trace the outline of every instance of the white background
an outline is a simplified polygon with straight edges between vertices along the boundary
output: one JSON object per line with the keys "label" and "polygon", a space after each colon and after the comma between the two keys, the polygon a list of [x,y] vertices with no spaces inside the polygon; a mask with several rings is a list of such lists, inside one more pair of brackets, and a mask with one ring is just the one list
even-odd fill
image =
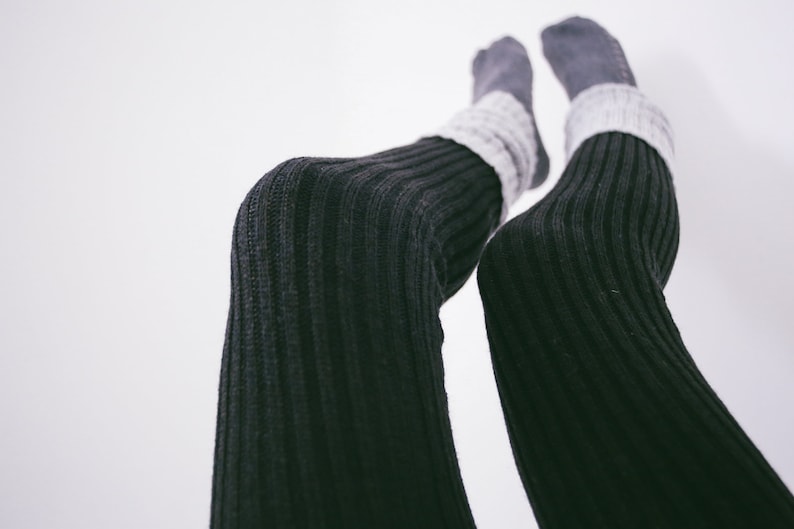
{"label": "white background", "polygon": [[[346,0],[276,2],[1,0],[0,5],[0,475],[0,528],[193,528],[208,524],[217,383],[229,290],[229,239],[237,206],[259,176],[282,160],[296,155],[355,156],[406,143],[438,127],[469,101],[469,62],[478,48],[507,33],[526,43],[535,67],[536,118],[552,159],[552,177],[561,172],[566,97],[540,54],[538,34],[544,26],[576,13],[596,18],[622,41],[641,88],[667,112],[676,130],[678,162],[675,176],[681,213],[682,246],[666,295],[687,344],[708,379],[789,486],[794,486],[794,388],[794,255],[792,245],[794,178],[794,108],[792,4],[786,1],[611,1],[420,1],[382,2]],[[444,352],[455,437],[472,508],[480,529],[535,527],[513,463],[493,380],[476,284],[472,280],[442,311],[447,339]],[[516,205],[514,214],[526,208],[553,184],[554,179]]]}

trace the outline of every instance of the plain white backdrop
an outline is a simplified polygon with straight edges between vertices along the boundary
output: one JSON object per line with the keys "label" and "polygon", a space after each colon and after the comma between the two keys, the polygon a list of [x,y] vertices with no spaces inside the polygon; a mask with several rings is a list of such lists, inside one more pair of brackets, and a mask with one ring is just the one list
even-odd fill
{"label": "plain white backdrop", "polygon": [[[666,293],[685,342],[708,379],[787,484],[794,487],[794,384],[794,249],[792,245],[794,177],[794,76],[791,65],[793,4],[786,1],[519,1],[378,2],[353,0],[274,2],[1,0],[0,5],[0,419],[0,528],[194,528],[208,525],[217,384],[229,291],[230,234],[238,205],[258,177],[283,159],[298,155],[355,156],[410,142],[439,126],[470,100],[469,62],[478,48],[507,33],[526,43],[534,64],[536,119],[552,159],[552,180],[515,206],[514,215],[527,208],[552,186],[564,163],[562,129],[568,102],[539,51],[539,30],[571,14],[598,19],[622,41],[641,88],[667,112],[677,132],[676,181],[683,229],[679,257]],[[480,529],[536,527],[512,460],[493,378],[477,288],[472,280],[443,310],[447,385],[457,448],[472,509]]]}

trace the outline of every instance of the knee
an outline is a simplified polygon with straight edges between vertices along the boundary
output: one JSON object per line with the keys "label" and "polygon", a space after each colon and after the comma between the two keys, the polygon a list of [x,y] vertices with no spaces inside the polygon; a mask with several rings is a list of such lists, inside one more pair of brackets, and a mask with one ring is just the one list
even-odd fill
{"label": "knee", "polygon": [[321,168],[314,158],[294,158],[281,163],[261,177],[247,193],[237,211],[234,229],[234,249],[269,246],[268,240],[292,233],[297,218],[301,217],[301,211],[310,210],[311,187],[319,178]]}
{"label": "knee", "polygon": [[300,199],[300,188],[316,179],[320,169],[315,158],[294,158],[282,162],[259,179],[246,195],[238,211],[238,222],[241,216],[257,212],[263,213],[272,210],[287,207],[297,203]]}
{"label": "knee", "polygon": [[560,264],[573,258],[572,249],[582,245],[581,231],[575,223],[552,219],[537,215],[525,214],[512,220],[499,229],[486,245],[478,269],[478,280],[482,288],[504,277],[510,277],[514,280],[532,284],[536,279],[553,270],[557,272],[564,268]]}
{"label": "knee", "polygon": [[349,160],[318,158],[296,158],[285,161],[263,176],[248,193],[238,210],[235,237],[246,237],[246,244],[274,242],[287,243],[286,238],[292,239],[292,245],[313,245],[320,240],[332,239],[351,240],[351,245],[358,247],[368,239],[373,247],[367,250],[381,255],[384,249],[412,244],[428,231],[426,217],[418,200],[405,205],[407,193],[403,193],[398,179],[385,178],[369,165],[358,160]]}
{"label": "knee", "polygon": [[281,163],[262,177],[248,193],[240,208],[240,214],[249,214],[253,209],[271,220],[275,218],[287,220],[291,217],[300,220],[307,218],[321,219],[325,223],[334,223],[338,217],[349,217],[346,221],[355,220],[355,213],[372,206],[385,207],[391,203],[389,195],[392,185],[383,185],[389,181],[377,177],[377,172],[365,163],[355,159],[309,158],[305,157],[291,159]]}

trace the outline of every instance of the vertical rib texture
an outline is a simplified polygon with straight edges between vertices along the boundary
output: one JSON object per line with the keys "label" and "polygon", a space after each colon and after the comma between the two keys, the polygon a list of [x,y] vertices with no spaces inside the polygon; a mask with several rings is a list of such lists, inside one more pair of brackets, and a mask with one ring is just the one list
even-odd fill
{"label": "vertical rib texture", "polygon": [[507,92],[497,90],[486,94],[470,107],[460,112],[435,134],[441,137],[447,138],[467,147],[494,168],[502,184],[502,213],[499,221],[504,221],[508,213],[508,209],[520,196],[526,190],[539,184],[538,180],[545,179],[547,170],[538,179],[539,152],[542,148],[532,115],[516,97]]}
{"label": "vertical rib texture", "polygon": [[640,138],[654,148],[664,160],[671,172],[673,172],[674,150],[672,128],[662,110],[635,87],[625,84],[605,83],[595,85],[582,91],[572,100],[565,127],[566,145],[566,153],[568,161],[583,142],[588,138],[604,132],[622,132]]}
{"label": "vertical rib texture", "polygon": [[670,273],[678,245],[678,215],[670,174],[661,156],[645,142],[624,133],[610,132],[591,137],[577,150],[556,188],[532,209],[508,223],[488,242],[478,272],[497,382],[518,467],[540,526],[545,529],[576,528],[794,528],[794,499],[703,378],[683,344],[661,291]]}
{"label": "vertical rib texture", "polygon": [[464,528],[473,526],[457,463],[448,417],[441,358],[442,332],[437,313],[443,301],[460,287],[473,270],[486,240],[497,225],[501,208],[500,182],[492,168],[466,148],[442,138],[425,138],[413,145],[358,159],[296,159],[285,162],[263,177],[250,192],[240,208],[234,231],[232,255],[232,293],[220,384],[211,523],[214,528]]}

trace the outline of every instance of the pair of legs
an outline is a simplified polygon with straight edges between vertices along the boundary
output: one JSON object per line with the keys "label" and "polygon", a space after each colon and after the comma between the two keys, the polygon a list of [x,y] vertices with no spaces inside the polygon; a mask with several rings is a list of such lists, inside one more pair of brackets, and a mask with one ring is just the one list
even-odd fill
{"label": "pair of legs", "polygon": [[475,59],[475,103],[437,134],[412,145],[357,159],[294,159],[279,165],[257,183],[240,207],[233,239],[231,305],[222,365],[212,502],[212,527],[367,528],[473,527],[452,441],[443,382],[439,309],[477,266],[496,378],[519,471],[541,528],[596,527],[794,527],[794,499],[706,383],[682,343],[661,293],[677,252],[678,220],[669,166],[672,146],[664,117],[639,93],[617,42],[590,20],[570,19],[543,32],[544,52],[573,101],[567,132],[571,158],[557,186],[533,208],[496,231],[507,207],[521,191],[544,180],[549,165],[532,120],[531,69],[523,47],[511,38],[499,41]]}

